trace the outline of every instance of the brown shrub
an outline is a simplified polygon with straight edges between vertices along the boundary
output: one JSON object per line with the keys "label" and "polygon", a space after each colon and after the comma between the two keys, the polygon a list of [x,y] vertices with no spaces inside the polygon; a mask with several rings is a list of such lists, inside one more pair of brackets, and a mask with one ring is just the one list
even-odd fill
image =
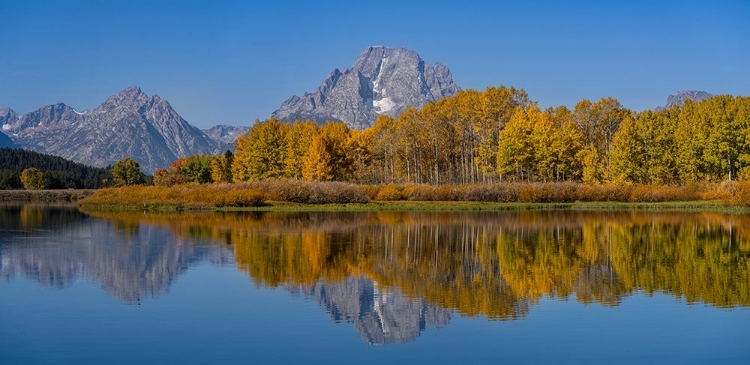
{"label": "brown shrub", "polygon": [[736,183],[734,187],[734,192],[731,196],[729,203],[733,205],[743,206],[747,207],[750,206],[750,181],[741,181]]}
{"label": "brown shrub", "polygon": [[267,199],[272,200],[291,202],[307,204],[326,204],[335,203],[339,204],[348,203],[367,203],[370,199],[368,195],[359,187],[352,184],[341,182],[313,182],[285,179],[279,180],[266,180],[247,183],[248,187],[258,190],[264,193]]}
{"label": "brown shrub", "polygon": [[632,189],[630,199],[631,202],[654,202],[677,201],[685,201],[696,200],[700,198],[699,194],[694,190],[687,187],[663,186],[642,186],[637,186]]}
{"label": "brown shrub", "polygon": [[381,189],[382,188],[376,185],[361,185],[360,187],[363,192],[371,199],[369,200],[378,200],[376,198],[378,194]]}
{"label": "brown shrub", "polygon": [[468,201],[491,202],[517,202],[519,193],[518,184],[478,184],[474,185],[467,185],[460,188],[461,192],[462,200]]}
{"label": "brown shrub", "polygon": [[606,201],[613,202],[629,202],[633,186],[629,185],[616,185],[612,184],[594,185],[590,185],[582,184],[578,190],[577,199],[578,201],[587,202],[598,202]]}

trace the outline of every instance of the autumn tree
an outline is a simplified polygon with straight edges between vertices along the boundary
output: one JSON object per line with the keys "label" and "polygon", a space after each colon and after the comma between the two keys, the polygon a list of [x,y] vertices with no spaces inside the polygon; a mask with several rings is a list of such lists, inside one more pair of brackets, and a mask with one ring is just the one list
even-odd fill
{"label": "autumn tree", "polygon": [[113,178],[113,182],[115,186],[124,186],[142,184],[143,182],[143,174],[141,173],[139,164],[130,157],[126,157],[125,159],[115,162],[111,170]]}
{"label": "autumn tree", "polygon": [[232,175],[231,168],[232,162],[234,158],[234,154],[229,150],[228,150],[223,154],[215,157],[211,159],[210,165],[211,175],[211,180],[215,183],[232,182]]}
{"label": "autumn tree", "polygon": [[533,159],[533,149],[531,136],[533,132],[533,123],[532,118],[536,118],[536,114],[539,113],[538,108],[517,108],[509,121],[499,135],[500,140],[497,155],[497,169],[500,174],[512,173],[513,179],[519,181],[530,180],[530,176]]}
{"label": "autumn tree", "polygon": [[23,185],[24,189],[29,190],[40,190],[45,188],[47,184],[46,180],[43,174],[39,169],[32,167],[22,170],[20,178]]}
{"label": "autumn tree", "polygon": [[[588,166],[589,170],[593,168],[601,168],[603,171],[589,171],[599,176],[603,179],[609,179],[610,169],[610,152],[614,135],[619,128],[623,120],[629,115],[630,111],[625,108],[615,98],[607,97],[593,103],[585,99],[576,104],[573,114],[574,120],[583,134],[584,140],[584,145],[593,146],[596,150],[596,156],[600,159],[596,164],[590,163]],[[589,153],[589,157],[594,155]]]}
{"label": "autumn tree", "polygon": [[257,121],[247,134],[240,136],[235,143],[236,150],[231,170],[234,181],[250,181],[283,177],[286,165],[287,147],[286,134],[289,128],[288,124],[282,123],[272,118],[263,122]]}
{"label": "autumn tree", "polygon": [[312,121],[309,120],[305,121],[295,121],[290,127],[286,134],[286,143],[287,149],[285,162],[284,175],[289,178],[298,179],[303,178],[303,159],[305,159],[311,147],[312,140],[320,133],[319,126]]}
{"label": "autumn tree", "polygon": [[332,180],[341,181],[346,181],[352,174],[351,168],[352,164],[349,148],[350,129],[345,123],[339,122],[328,122],[320,128],[320,135],[322,139],[324,147],[330,156],[330,168]]}
{"label": "autumn tree", "polygon": [[174,174],[183,175],[186,181],[198,183],[208,183],[212,181],[211,161],[216,157],[209,155],[193,155],[186,157],[180,158],[170,165],[169,171]]}
{"label": "autumn tree", "polygon": [[332,180],[334,176],[333,173],[332,158],[327,148],[322,136],[318,135],[313,137],[312,142],[307,152],[302,159],[302,176],[304,180],[311,181],[327,181]]}

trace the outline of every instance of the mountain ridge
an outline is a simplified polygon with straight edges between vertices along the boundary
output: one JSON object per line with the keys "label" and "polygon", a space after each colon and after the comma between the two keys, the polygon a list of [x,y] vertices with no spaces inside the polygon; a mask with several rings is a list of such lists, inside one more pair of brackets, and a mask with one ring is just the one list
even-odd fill
{"label": "mountain ridge", "polygon": [[80,112],[63,103],[47,105],[24,115],[16,115],[10,108],[0,113],[0,121],[3,131],[20,147],[61,157],[96,167],[104,167],[128,156],[139,162],[143,172],[152,173],[158,168],[167,167],[177,158],[198,154],[215,154],[231,148],[229,144],[211,139],[205,133],[182,118],[171,106],[168,101],[156,95],[148,96],[137,86],[130,86],[112,95],[92,111]]}
{"label": "mountain ridge", "polygon": [[380,114],[395,117],[409,107],[421,108],[429,102],[455,95],[460,89],[453,80],[449,69],[440,63],[432,64],[427,63],[415,52],[402,47],[392,48],[381,46],[371,46],[362,51],[355,60],[352,67],[342,71],[337,68],[332,71],[315,91],[293,96],[284,101],[278,109],[272,113],[272,117],[283,121],[312,120],[321,123],[330,120],[341,121],[356,129],[364,129],[372,125]]}

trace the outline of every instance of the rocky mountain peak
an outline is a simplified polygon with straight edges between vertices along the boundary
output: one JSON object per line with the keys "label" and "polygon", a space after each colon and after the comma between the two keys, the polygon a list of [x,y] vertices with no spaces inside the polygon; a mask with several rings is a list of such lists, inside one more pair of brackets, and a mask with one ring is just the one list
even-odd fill
{"label": "rocky mountain peak", "polygon": [[305,93],[302,97],[294,96],[286,101],[271,115],[279,120],[288,121],[309,119],[321,123],[328,120],[343,121],[353,128],[362,129],[370,127],[380,114],[395,117],[410,106],[421,108],[429,102],[453,95],[461,89],[453,81],[450,71],[444,65],[427,63],[415,52],[402,47],[390,48],[382,46],[372,46],[363,50],[355,60],[352,67],[343,71],[335,68],[317,90],[311,93]]}
{"label": "rocky mountain peak", "polygon": [[137,86],[130,86],[111,96],[95,110],[98,112],[105,112],[116,108],[129,109],[139,109],[143,105],[149,102],[149,97]]}
{"label": "rocky mountain peak", "polygon": [[0,131],[10,131],[14,123],[18,120],[18,116],[12,109],[8,108],[0,108]]}
{"label": "rocky mountain peak", "polygon": [[230,146],[225,143],[212,140],[197,128],[191,125],[176,112],[167,101],[158,96],[147,96],[138,86],[131,86],[111,96],[92,112],[80,112],[64,104],[49,105],[22,116],[12,123],[3,123],[3,130],[18,144],[27,149],[59,156],[78,162],[97,167],[104,167],[126,157],[135,158],[145,173],[153,173],[157,168],[169,166],[177,158],[197,154],[211,154],[223,152]]}
{"label": "rocky mountain peak", "polygon": [[0,120],[4,120],[13,118],[13,119],[17,118],[17,115],[12,109],[8,108],[0,108]]}

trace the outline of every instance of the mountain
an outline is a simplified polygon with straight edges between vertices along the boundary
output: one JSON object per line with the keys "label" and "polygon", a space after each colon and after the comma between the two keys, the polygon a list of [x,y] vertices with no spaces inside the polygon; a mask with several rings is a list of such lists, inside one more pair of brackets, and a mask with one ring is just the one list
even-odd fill
{"label": "mountain", "polygon": [[272,115],[276,119],[287,121],[310,119],[321,123],[327,120],[343,121],[352,128],[363,129],[371,126],[380,114],[394,117],[410,106],[420,108],[429,102],[453,95],[461,89],[453,81],[449,68],[438,63],[434,64],[425,63],[415,51],[402,48],[388,48],[380,46],[374,46],[366,49],[357,57],[352,68],[341,71],[337,69],[333,70],[317,90],[311,93],[305,93],[302,97],[294,96],[285,101]]}
{"label": "mountain", "polygon": [[692,100],[698,102],[704,99],[712,97],[713,95],[709,93],[704,91],[694,90],[686,90],[682,91],[679,91],[675,93],[668,96],[666,105],[663,107],[658,107],[657,110],[668,109],[675,105],[682,106],[685,100]]}
{"label": "mountain", "polygon": [[219,143],[232,144],[236,141],[239,136],[245,134],[249,131],[250,127],[244,126],[235,126],[221,125],[217,125],[207,129],[202,130],[208,137],[215,141]]}
{"label": "mountain", "polygon": [[182,118],[167,101],[157,95],[147,96],[139,87],[129,87],[110,97],[93,111],[80,112],[63,103],[45,106],[33,112],[17,117],[14,122],[9,116],[3,120],[2,128],[16,143],[25,148],[62,157],[96,167],[104,167],[126,157],[131,157],[139,163],[143,172],[152,173],[155,169],[168,166],[177,158],[197,154],[212,154],[224,151],[228,145],[214,141]]}
{"label": "mountain", "polygon": [[0,108],[0,148],[5,147],[9,147],[13,148],[17,147],[10,137],[6,135],[1,127],[5,125],[9,125],[10,123],[15,122],[18,118],[17,114],[11,109],[7,108]]}

